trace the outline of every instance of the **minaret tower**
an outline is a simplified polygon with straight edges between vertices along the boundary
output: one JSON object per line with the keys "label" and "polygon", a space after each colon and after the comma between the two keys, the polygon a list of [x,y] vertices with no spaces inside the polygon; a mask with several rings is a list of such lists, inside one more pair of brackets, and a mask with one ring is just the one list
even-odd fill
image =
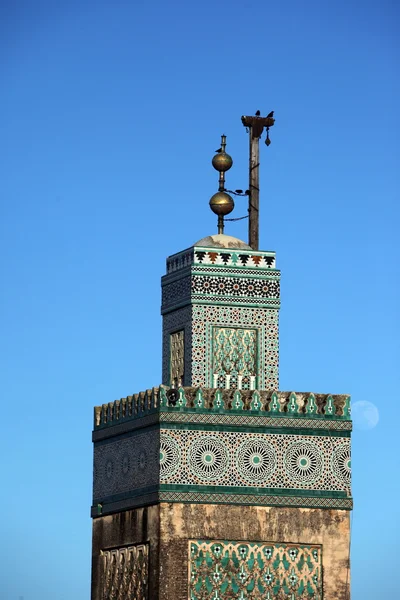
{"label": "minaret tower", "polygon": [[210,200],[210,207],[218,217],[218,233],[205,237],[189,248],[167,258],[166,274],[162,278],[162,311],[163,324],[162,385],[95,408],[93,439],[94,449],[92,600],[293,600],[350,599],[349,555],[351,494],[350,487],[350,396],[278,391],[278,313],[280,305],[280,272],[276,269],[275,252],[258,250],[258,169],[254,177],[254,158],[263,129],[273,126],[273,117],[242,117],[250,137],[249,189],[242,194],[249,196],[249,244],[224,233],[225,219],[235,206],[232,197],[225,188],[225,175],[234,161],[226,152],[226,137],[222,136],[221,147],[211,162],[219,173],[219,190]]}

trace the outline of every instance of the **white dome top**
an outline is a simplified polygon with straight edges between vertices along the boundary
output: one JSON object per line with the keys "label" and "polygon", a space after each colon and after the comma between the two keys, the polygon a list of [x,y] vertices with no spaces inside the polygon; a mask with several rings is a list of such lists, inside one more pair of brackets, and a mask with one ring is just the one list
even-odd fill
{"label": "white dome top", "polygon": [[199,246],[219,248],[236,249],[242,249],[251,250],[251,247],[240,239],[228,235],[222,234],[215,234],[203,238],[194,244],[194,246]]}

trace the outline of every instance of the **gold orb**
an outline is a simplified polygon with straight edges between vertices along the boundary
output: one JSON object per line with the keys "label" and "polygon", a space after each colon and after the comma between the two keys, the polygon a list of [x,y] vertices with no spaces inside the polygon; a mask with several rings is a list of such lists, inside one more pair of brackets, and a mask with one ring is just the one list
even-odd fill
{"label": "gold orb", "polygon": [[224,152],[220,152],[222,153],[218,153],[213,157],[212,162],[212,164],[215,169],[220,172],[226,172],[232,167],[233,161],[232,157],[228,154]]}
{"label": "gold orb", "polygon": [[218,192],[212,196],[209,203],[211,209],[215,214],[220,215],[226,215],[230,213],[234,208],[234,201],[232,197],[228,194],[224,192]]}

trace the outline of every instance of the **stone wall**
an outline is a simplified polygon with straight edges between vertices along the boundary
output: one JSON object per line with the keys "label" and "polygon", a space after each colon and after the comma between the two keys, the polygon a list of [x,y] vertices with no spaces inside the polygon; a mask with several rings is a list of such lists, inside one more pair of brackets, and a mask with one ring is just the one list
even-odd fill
{"label": "stone wall", "polygon": [[[239,599],[241,580],[245,589],[252,577],[262,576],[264,588],[270,590],[270,597],[256,587],[244,596],[248,600],[258,600],[262,598],[290,598],[292,590],[296,590],[296,597],[330,600],[348,600],[350,596],[349,547],[350,524],[348,511],[321,509],[164,503],[158,505],[126,511],[93,520],[92,600],[180,600],[218,598],[222,600]],[[226,568],[226,578],[223,569],[215,578],[215,566],[207,557],[201,573],[193,556],[193,549],[211,547],[216,557],[221,550],[227,557],[234,547],[233,559]],[[204,573],[209,574],[209,590],[199,584],[200,576],[204,578]],[[238,588],[232,589],[232,575],[236,579]],[[132,565],[126,564],[129,552],[133,558]],[[247,567],[248,580],[242,568],[242,563]],[[240,550],[249,555],[240,557]],[[113,569],[111,563],[113,558],[115,563]]]}
{"label": "stone wall", "polygon": [[[348,511],[335,510],[242,506],[186,504],[160,504],[160,569],[162,573],[159,600],[188,600],[190,583],[188,577],[190,545],[189,540],[207,540],[214,541],[234,540],[238,542],[261,542],[271,548],[285,543],[296,549],[301,545],[319,545],[322,558],[322,568],[321,596],[315,596],[315,600],[323,596],[324,600],[348,600],[350,587],[349,556],[349,538],[350,532]],[[225,600],[229,598],[241,598],[240,593],[232,593],[228,588],[223,595],[215,596]],[[193,597],[204,598],[215,597],[203,590]],[[245,598],[258,599],[262,596],[255,590]],[[283,593],[279,595],[271,595],[270,598],[291,597]],[[305,590],[303,598],[310,597]],[[212,580],[212,571],[210,566],[210,580]]]}

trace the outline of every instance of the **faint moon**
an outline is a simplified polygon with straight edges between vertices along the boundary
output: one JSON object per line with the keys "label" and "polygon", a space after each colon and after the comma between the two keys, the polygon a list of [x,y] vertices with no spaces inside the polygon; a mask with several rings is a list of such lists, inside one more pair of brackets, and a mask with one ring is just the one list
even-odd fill
{"label": "faint moon", "polygon": [[351,405],[351,414],[352,418],[355,428],[359,429],[364,431],[373,429],[378,423],[379,419],[379,412],[377,407],[372,403],[368,401],[358,401]]}

